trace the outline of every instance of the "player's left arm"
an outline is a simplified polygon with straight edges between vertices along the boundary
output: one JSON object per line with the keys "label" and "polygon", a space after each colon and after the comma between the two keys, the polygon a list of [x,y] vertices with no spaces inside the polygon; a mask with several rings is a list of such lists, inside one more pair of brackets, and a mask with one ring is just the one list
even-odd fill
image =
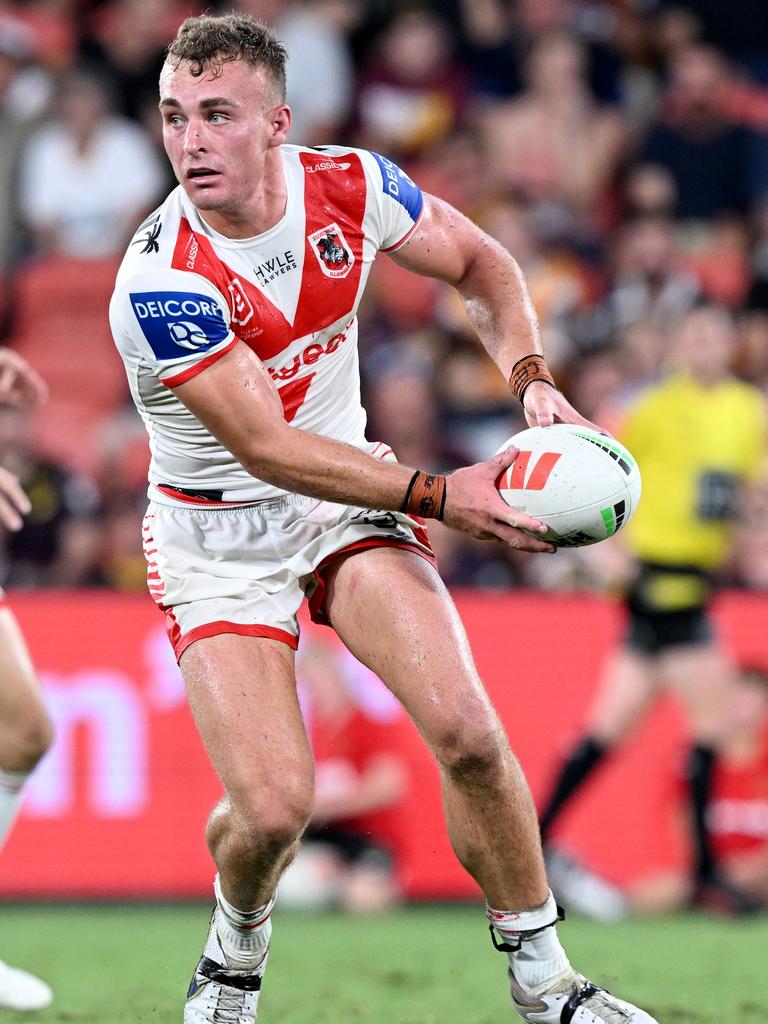
{"label": "player's left arm", "polygon": [[468,315],[484,346],[510,385],[513,394],[522,400],[527,421],[532,425],[546,426],[559,422],[594,426],[577,412],[554,385],[544,362],[537,318],[521,269],[509,252],[453,207],[436,197],[424,193],[424,207],[420,220],[408,241],[391,255],[402,266],[414,272],[444,281],[457,289],[465,305]]}
{"label": "player's left arm", "polygon": [[22,516],[28,514],[31,510],[31,504],[21,485],[17,476],[4,467],[0,466],[0,526],[12,531],[18,531],[23,525]]}
{"label": "player's left arm", "polygon": [[[48,398],[48,388],[44,381],[22,356],[8,348],[0,347],[0,403],[32,408],[43,404]],[[0,465],[0,526],[13,531],[19,530],[23,526],[22,517],[30,512],[31,504],[16,475]]]}
{"label": "player's left arm", "polygon": [[42,405],[48,398],[48,388],[44,381],[25,359],[12,349],[0,347],[0,402],[25,407],[36,407]]}
{"label": "player's left arm", "polygon": [[313,823],[317,825],[375,812],[392,805],[404,794],[407,786],[407,772],[401,756],[394,752],[382,751],[372,757],[359,776],[341,788],[335,787],[329,792],[320,783],[317,788],[312,818]]}

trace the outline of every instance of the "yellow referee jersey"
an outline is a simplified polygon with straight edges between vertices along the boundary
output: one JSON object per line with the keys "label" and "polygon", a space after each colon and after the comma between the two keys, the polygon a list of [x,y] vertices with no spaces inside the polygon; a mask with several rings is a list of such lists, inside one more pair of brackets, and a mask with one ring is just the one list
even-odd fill
{"label": "yellow referee jersey", "polygon": [[717,569],[728,555],[731,526],[745,485],[759,474],[766,450],[766,409],[763,395],[753,386],[728,378],[708,389],[687,376],[676,375],[644,391],[627,412],[620,437],[637,460],[642,474],[642,495],[638,510],[625,529],[626,542],[637,558],[651,562],[695,566],[707,570]]}

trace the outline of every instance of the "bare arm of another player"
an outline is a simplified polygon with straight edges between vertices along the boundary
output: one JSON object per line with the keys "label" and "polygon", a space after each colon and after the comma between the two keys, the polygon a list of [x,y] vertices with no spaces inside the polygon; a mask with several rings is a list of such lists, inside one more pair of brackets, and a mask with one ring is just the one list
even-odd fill
{"label": "bare arm of another player", "polygon": [[[402,266],[417,273],[443,280],[456,288],[464,301],[470,319],[487,351],[508,382],[514,365],[525,356],[542,351],[537,318],[520,268],[508,251],[450,205],[433,196],[424,195],[425,205],[420,221],[409,241],[391,256]],[[527,386],[524,395],[524,411],[530,425],[550,426],[554,421],[594,426],[574,409],[559,391],[548,384],[536,381]]]}
{"label": "bare arm of another player", "polygon": [[0,348],[0,402],[33,408],[43,404],[48,398],[48,388],[44,381],[25,359],[13,350],[6,348]]}
{"label": "bare arm of another player", "polygon": [[23,524],[21,516],[30,513],[31,505],[16,476],[5,468],[0,466],[0,525],[10,530],[15,531],[19,530]]}
{"label": "bare arm of another player", "polygon": [[[20,406],[34,407],[42,404],[47,400],[48,392],[47,386],[43,380],[19,354],[7,348],[0,348],[0,402]],[[15,474],[0,466],[0,524],[6,528],[14,531],[20,529],[22,525],[21,515],[29,513],[31,506]]]}
{"label": "bare arm of another player", "polygon": [[[174,393],[221,444],[225,446],[251,475],[282,488],[326,500],[367,508],[399,510],[414,472],[413,468],[372,458],[365,452],[347,444],[294,427],[285,421],[282,404],[263,364],[245,344],[240,343],[206,370],[173,389]],[[509,449],[489,461],[462,469],[448,477],[444,522],[480,539],[497,539],[517,548],[533,551],[553,551],[552,545],[521,532],[521,528],[546,531],[542,523],[505,505],[494,485],[496,478],[514,459],[518,451]]]}
{"label": "bare arm of another player", "polygon": [[318,783],[312,817],[315,825],[371,813],[390,806],[404,794],[407,784],[407,773],[401,757],[397,753],[382,751],[367,764],[361,774],[341,787],[335,786],[328,790]]}

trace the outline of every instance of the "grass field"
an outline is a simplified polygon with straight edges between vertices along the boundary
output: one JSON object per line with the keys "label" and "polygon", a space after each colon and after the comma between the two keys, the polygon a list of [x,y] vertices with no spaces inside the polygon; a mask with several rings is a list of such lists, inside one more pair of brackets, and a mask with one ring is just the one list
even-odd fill
{"label": "grass field", "polygon": [[[364,920],[325,914],[276,913],[273,949],[260,1007],[260,1024],[494,1024],[515,1021],[506,992],[503,955],[493,952],[478,908],[462,906],[407,908],[387,916]],[[0,1011],[1,1024],[181,1022],[183,994],[205,938],[208,908],[198,904],[5,906],[0,911],[0,953],[9,961],[39,972],[55,987],[55,1005],[37,1015]],[[595,980],[644,1005],[664,1024],[763,1024],[768,1018],[768,920],[723,921],[692,915],[660,920],[636,920],[608,926],[572,919],[560,927],[572,960]]]}

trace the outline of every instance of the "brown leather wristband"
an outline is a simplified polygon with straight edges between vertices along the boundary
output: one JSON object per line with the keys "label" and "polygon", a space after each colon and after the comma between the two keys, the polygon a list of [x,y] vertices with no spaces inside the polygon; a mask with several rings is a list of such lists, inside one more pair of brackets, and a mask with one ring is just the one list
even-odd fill
{"label": "brown leather wristband", "polygon": [[426,518],[443,519],[446,499],[446,477],[442,475],[435,475],[416,470],[409,484],[400,511]]}
{"label": "brown leather wristband", "polygon": [[509,379],[509,386],[515,398],[522,402],[527,387],[535,381],[541,381],[556,389],[557,387],[543,357],[537,354],[533,353],[520,358],[513,366]]}

